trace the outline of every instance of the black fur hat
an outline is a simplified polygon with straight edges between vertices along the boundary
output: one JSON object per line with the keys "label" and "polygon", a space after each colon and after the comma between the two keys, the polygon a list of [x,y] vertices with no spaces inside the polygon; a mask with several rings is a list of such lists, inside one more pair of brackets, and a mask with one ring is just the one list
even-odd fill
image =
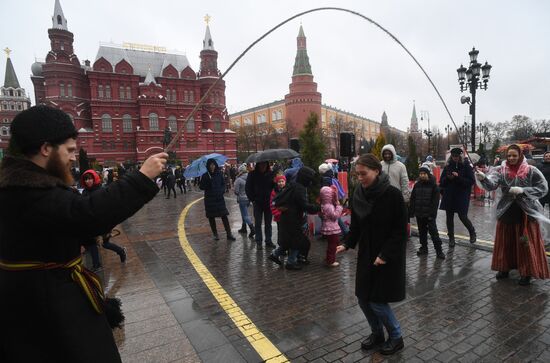
{"label": "black fur hat", "polygon": [[41,146],[46,142],[56,145],[60,144],[71,138],[76,138],[78,133],[69,115],[61,110],[43,105],[38,105],[23,111],[16,115],[11,124],[10,130],[11,136],[9,148],[12,153],[20,153],[26,155],[32,155],[38,152]]}
{"label": "black fur hat", "polygon": [[307,166],[303,166],[298,170],[296,178],[296,181],[306,187],[310,186],[313,182],[316,175],[315,171]]}

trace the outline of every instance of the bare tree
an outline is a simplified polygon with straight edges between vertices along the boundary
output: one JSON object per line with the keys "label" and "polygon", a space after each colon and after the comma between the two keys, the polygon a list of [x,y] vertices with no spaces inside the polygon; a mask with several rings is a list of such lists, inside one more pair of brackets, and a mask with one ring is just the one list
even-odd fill
{"label": "bare tree", "polygon": [[527,139],[532,136],[535,131],[535,125],[530,118],[524,115],[515,115],[509,123],[511,128],[508,130],[508,134],[511,140],[522,140]]}
{"label": "bare tree", "polygon": [[542,119],[538,120],[536,120],[534,121],[535,127],[535,132],[538,133],[546,133],[550,132],[550,120]]}
{"label": "bare tree", "polygon": [[259,133],[260,137],[259,138],[260,146],[262,150],[276,148],[280,147],[279,136],[275,128],[271,125],[263,125]]}

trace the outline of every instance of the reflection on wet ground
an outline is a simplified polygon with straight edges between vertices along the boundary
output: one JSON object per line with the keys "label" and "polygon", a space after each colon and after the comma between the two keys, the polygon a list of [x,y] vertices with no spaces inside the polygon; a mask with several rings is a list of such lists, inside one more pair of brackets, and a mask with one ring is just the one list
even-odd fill
{"label": "reflection on wet ground", "polygon": [[[185,224],[188,239],[197,255],[227,292],[260,330],[293,362],[418,361],[550,361],[550,318],[547,293],[550,282],[536,280],[530,287],[517,286],[518,275],[513,273],[509,279],[497,282],[490,268],[491,252],[474,248],[467,243],[457,246],[444,261],[437,260],[431,247],[428,256],[417,257],[418,240],[414,237],[409,241],[407,251],[407,300],[394,305],[404,333],[405,349],[389,358],[361,350],[359,342],[371,333],[354,297],[356,254],[351,251],[338,257],[341,266],[331,269],[323,265],[326,242],[317,238],[312,241],[311,264],[300,271],[286,271],[266,258],[271,250],[258,250],[254,241],[240,234],[235,242],[212,240],[202,203],[193,206]],[[115,255],[102,253],[106,260],[104,274],[109,292],[122,298],[127,319],[125,327],[115,333],[124,361],[257,362],[261,359],[205,286],[182,250],[177,235],[177,224],[180,213],[187,203],[202,195],[192,192],[167,201],[160,195],[121,226],[123,234],[116,239],[129,248],[129,262],[121,266]],[[493,206],[482,206],[473,202],[469,213],[480,238],[491,241],[494,230]],[[227,200],[234,234],[241,224],[237,203],[232,198]],[[445,230],[445,216],[441,212],[438,219],[438,229]],[[467,234],[460,221],[455,221],[456,234]],[[223,230],[221,220],[217,230]]]}

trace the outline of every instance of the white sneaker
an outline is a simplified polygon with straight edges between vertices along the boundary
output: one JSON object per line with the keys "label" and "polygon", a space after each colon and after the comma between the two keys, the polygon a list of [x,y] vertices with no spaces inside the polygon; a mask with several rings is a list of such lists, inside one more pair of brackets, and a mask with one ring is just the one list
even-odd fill
{"label": "white sneaker", "polygon": [[339,262],[335,262],[331,264],[328,264],[329,267],[335,267],[339,266]]}

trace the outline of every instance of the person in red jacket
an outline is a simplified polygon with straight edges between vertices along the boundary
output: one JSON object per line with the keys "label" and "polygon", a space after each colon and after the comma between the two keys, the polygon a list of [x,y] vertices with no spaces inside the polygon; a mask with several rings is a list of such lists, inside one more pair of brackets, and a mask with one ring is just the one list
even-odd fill
{"label": "person in red jacket", "polygon": [[[82,173],[80,183],[83,188],[82,195],[84,196],[88,196],[94,192],[102,188],[101,183],[101,179],[95,170],[91,169]],[[126,263],[127,251],[125,247],[121,247],[114,243],[110,242],[111,234],[110,232],[102,235],[102,244],[103,248],[111,250],[118,254],[122,263]],[[93,270],[97,271],[102,268],[99,257],[99,253],[96,238],[95,237],[84,243],[86,249],[90,252],[92,259]]]}

